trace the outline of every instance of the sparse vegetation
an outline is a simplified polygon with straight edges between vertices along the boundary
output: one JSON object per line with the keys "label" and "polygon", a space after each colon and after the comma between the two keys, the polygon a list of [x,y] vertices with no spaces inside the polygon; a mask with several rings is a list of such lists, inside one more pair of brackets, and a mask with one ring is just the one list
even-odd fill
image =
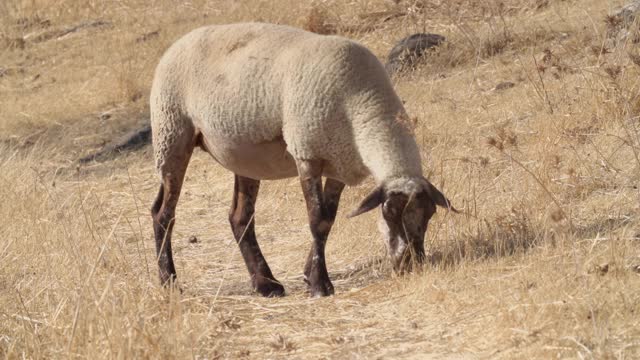
{"label": "sparse vegetation", "polygon": [[[640,354],[640,72],[636,26],[626,40],[610,39],[611,28],[623,26],[607,15],[623,0],[594,0],[308,1],[208,1],[126,0],[115,2],[64,0],[10,0],[0,3],[0,229],[0,356],[7,358],[280,358],[401,358],[429,354],[445,357],[496,358],[637,358]],[[146,116],[148,91],[156,60],[173,40],[199,25],[240,21],[270,21],[358,39],[383,59],[396,41],[416,31],[443,34],[448,40],[411,73],[395,81],[415,125],[415,133],[425,157],[425,173],[465,214],[456,216],[441,211],[432,219],[426,242],[430,261],[421,272],[400,277],[391,274],[375,225],[375,214],[347,220],[343,217],[371,188],[369,183],[346,190],[326,252],[337,296],[309,301],[301,275],[310,239],[297,179],[263,183],[256,213],[257,236],[276,277],[284,282],[289,295],[281,299],[264,299],[251,293],[244,266],[227,221],[231,176],[201,151],[193,155],[177,214],[173,248],[184,293],[166,293],[157,283],[149,206],[158,187],[150,151],[144,150],[104,162],[78,166],[76,160],[123,133]]]}

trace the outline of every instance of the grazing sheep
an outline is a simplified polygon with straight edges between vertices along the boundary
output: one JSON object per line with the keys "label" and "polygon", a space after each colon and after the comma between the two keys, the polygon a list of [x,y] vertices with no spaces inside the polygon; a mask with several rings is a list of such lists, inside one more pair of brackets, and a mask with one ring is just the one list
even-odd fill
{"label": "grazing sheep", "polygon": [[[161,282],[165,284],[173,282],[176,277],[171,248],[171,235],[176,207],[187,166],[194,147],[199,146],[235,175],[234,193],[229,218],[232,229],[250,274],[253,288],[264,296],[282,296],[285,289],[274,277],[256,241],[254,229],[254,206],[261,180],[299,176],[306,203],[313,243],[303,271],[312,296],[327,296],[334,292],[325,264],[325,244],[336,214],[343,186],[358,184],[371,173],[379,185],[350,216],[355,216],[381,205],[384,220],[381,225],[394,266],[401,271],[410,266],[412,258],[419,263],[424,259],[424,236],[427,224],[437,205],[449,208],[449,201],[423,177],[418,146],[404,121],[406,113],[390,82],[383,65],[364,46],[340,37],[319,35],[285,26],[255,23],[203,27],[195,30],[173,44],[162,58],[156,70],[150,98],[152,137],[157,170],[162,181],[152,211]],[[322,176],[328,177],[323,188]]]}

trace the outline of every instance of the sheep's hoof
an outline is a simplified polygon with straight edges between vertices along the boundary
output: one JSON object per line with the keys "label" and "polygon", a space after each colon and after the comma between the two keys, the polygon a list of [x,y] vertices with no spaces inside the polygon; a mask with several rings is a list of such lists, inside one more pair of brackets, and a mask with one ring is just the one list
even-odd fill
{"label": "sheep's hoof", "polygon": [[160,275],[160,280],[162,287],[168,290],[170,290],[178,292],[181,294],[183,293],[183,289],[179,286],[177,279],[177,276],[174,274],[168,275],[165,273],[161,272]]}
{"label": "sheep's hoof", "polygon": [[334,288],[330,280],[322,281],[315,284],[311,284],[309,287],[309,290],[311,297],[315,298],[329,296],[334,294]]}
{"label": "sheep's hoof", "polygon": [[253,285],[255,291],[256,291],[265,297],[281,297],[285,295],[285,289],[277,280],[273,279],[267,279],[265,278]]}

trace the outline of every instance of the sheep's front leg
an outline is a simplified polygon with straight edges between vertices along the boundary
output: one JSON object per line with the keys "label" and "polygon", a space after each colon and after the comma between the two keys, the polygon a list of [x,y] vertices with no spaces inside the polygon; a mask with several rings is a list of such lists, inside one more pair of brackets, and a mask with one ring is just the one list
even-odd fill
{"label": "sheep's front leg", "polygon": [[285,292],[284,288],[274,277],[263,255],[256,239],[255,232],[254,208],[258,193],[260,181],[236,175],[235,179],[233,200],[229,215],[229,219],[234,236],[238,244],[250,275],[253,288],[262,295],[266,297],[283,296]]}
{"label": "sheep's front leg", "polygon": [[332,295],[335,291],[329,278],[325,258],[325,245],[337,211],[339,199],[345,184],[328,178],[323,192],[322,186],[322,163],[318,161],[298,161],[297,165],[303,192],[307,207],[310,228],[313,238],[313,244],[305,266],[305,280],[309,284],[311,296],[315,297]]}

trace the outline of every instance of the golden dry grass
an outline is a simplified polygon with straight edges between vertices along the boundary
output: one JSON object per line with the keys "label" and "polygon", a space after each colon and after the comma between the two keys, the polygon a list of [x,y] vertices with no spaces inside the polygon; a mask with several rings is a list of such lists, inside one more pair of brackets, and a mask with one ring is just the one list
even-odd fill
{"label": "golden dry grass", "polygon": [[[637,44],[607,41],[606,15],[622,1],[578,0],[332,1],[145,1],[11,0],[0,3],[0,230],[0,355],[5,358],[488,358],[637,358],[640,354],[640,82]],[[276,277],[283,282],[289,295],[281,299],[263,299],[251,293],[245,268],[226,222],[233,177],[200,151],[192,159],[177,215],[173,249],[184,294],[168,294],[157,284],[149,209],[157,187],[149,149],[78,169],[75,160],[144,118],[152,71],[159,57],[171,42],[198,25],[247,20],[285,23],[322,32],[333,32],[360,40],[383,59],[396,40],[417,30],[443,33],[450,41],[414,72],[395,79],[397,89],[416,122],[416,137],[425,154],[424,172],[468,215],[456,216],[440,212],[432,221],[427,240],[431,260],[422,273],[400,277],[392,276],[371,214],[347,221],[342,215],[373,187],[370,182],[347,190],[327,250],[328,266],[336,288],[336,297],[309,300],[300,274],[310,241],[302,197],[296,179],[263,183],[257,209],[257,236]],[[508,81],[515,86],[495,89],[497,84]],[[200,240],[193,245],[186,240],[193,234]]]}

